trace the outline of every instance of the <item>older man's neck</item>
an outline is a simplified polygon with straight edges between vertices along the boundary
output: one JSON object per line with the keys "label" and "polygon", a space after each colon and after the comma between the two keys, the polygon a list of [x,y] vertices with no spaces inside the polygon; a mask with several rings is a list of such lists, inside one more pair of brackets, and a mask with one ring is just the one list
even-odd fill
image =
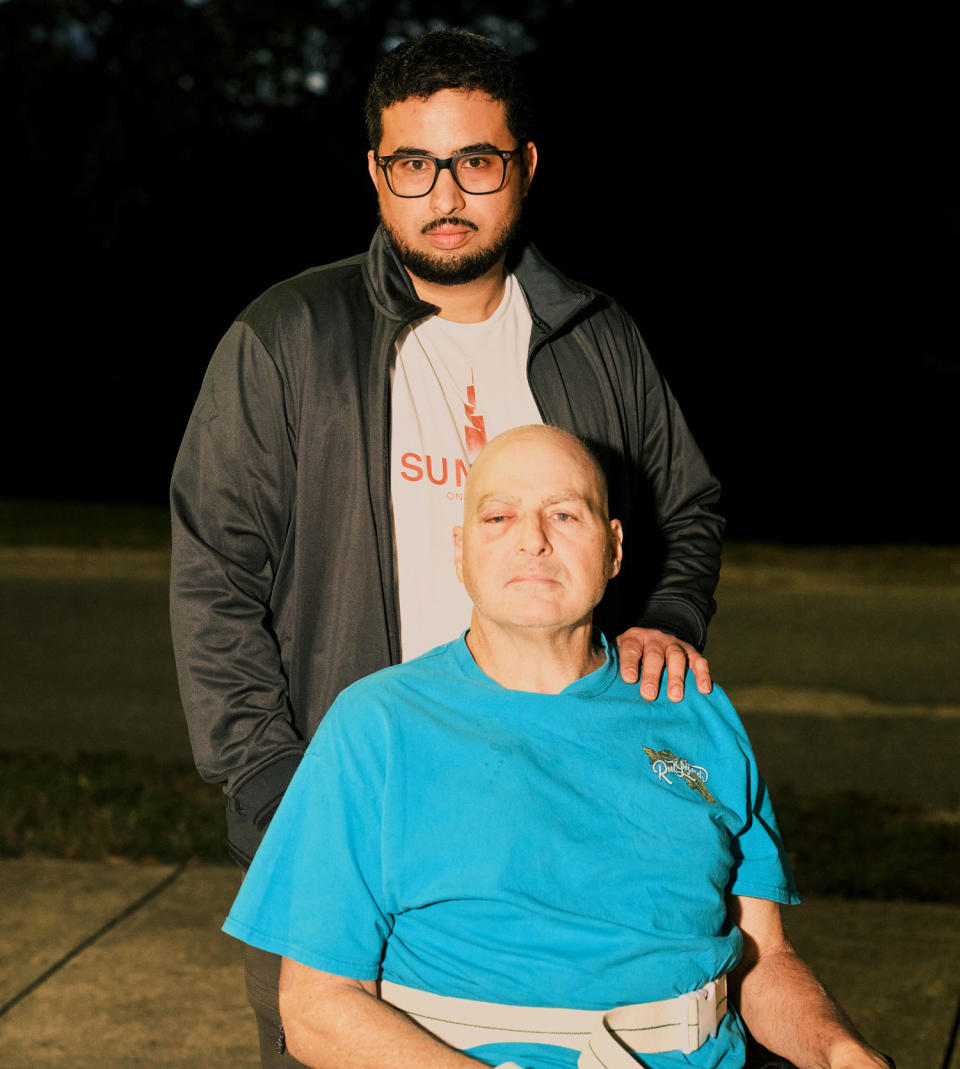
{"label": "older man's neck", "polygon": [[569,628],[545,629],[531,627],[503,629],[479,618],[475,611],[466,640],[467,646],[479,668],[503,687],[514,690],[550,694],[559,693],[572,683],[596,670],[604,663],[605,653],[593,645],[593,629],[590,621]]}

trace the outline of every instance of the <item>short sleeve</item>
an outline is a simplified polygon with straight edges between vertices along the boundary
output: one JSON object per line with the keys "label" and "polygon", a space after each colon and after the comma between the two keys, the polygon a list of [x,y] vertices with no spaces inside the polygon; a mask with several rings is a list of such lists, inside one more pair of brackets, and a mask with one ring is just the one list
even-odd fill
{"label": "short sleeve", "polygon": [[287,956],[307,966],[358,979],[376,979],[392,920],[382,906],[381,835],[387,741],[384,721],[376,710],[357,708],[349,690],[339,698],[321,724],[284,797],[247,874],[222,930],[258,948]]}
{"label": "short sleeve", "polygon": [[734,860],[728,893],[767,899],[784,904],[799,904],[801,899],[797,891],[784,844],[780,834],[767,786],[758,769],[755,757],[744,728],[721,690],[720,695],[729,709],[746,763],[746,777],[744,785],[743,829],[732,839],[731,848]]}

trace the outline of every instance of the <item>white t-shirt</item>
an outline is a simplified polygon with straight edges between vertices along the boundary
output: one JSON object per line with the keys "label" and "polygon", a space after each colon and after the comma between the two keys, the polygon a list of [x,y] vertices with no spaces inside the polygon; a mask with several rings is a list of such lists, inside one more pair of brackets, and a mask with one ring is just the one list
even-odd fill
{"label": "white t-shirt", "polygon": [[456,576],[453,560],[452,528],[462,522],[463,484],[470,466],[487,440],[511,427],[542,422],[525,374],[532,321],[521,288],[512,275],[508,275],[502,301],[491,317],[480,323],[457,323],[434,316],[413,325],[399,337],[392,386],[391,491],[397,558],[397,579],[402,655],[404,662],[456,636],[470,623],[471,603]]}

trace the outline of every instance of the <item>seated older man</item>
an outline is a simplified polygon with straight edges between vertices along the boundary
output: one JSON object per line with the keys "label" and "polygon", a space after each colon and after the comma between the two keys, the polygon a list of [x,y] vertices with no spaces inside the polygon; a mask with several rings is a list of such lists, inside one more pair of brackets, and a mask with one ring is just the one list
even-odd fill
{"label": "seated older man", "polygon": [[783,936],[779,904],[798,902],[769,799],[741,723],[719,688],[706,696],[687,686],[683,703],[645,702],[618,675],[616,652],[591,626],[592,611],[622,561],[622,526],[608,516],[603,473],[577,440],[551,427],[524,427],[505,433],[485,447],[466,481],[464,526],[454,531],[456,568],[474,604],[469,631],[455,641],[356,683],[341,695],[321,725],[254,861],[224,928],[247,943],[282,955],[281,1010],[289,1051],[309,1067],[439,1069],[505,1064],[535,1069],[744,1065],[744,1020],[760,1042],[803,1066],[882,1068],[887,1060],[866,1046]]}

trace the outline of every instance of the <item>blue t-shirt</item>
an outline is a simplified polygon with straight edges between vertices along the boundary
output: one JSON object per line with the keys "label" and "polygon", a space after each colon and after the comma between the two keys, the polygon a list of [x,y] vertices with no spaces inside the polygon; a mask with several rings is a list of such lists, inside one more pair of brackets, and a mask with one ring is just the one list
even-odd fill
{"label": "blue t-shirt", "polygon": [[[319,727],[255,857],[223,929],[242,940],[330,973],[361,979],[382,978],[434,993],[500,1003],[592,1009],[656,1000],[691,991],[733,968],[741,955],[741,933],[726,922],[725,893],[798,902],[766,789],[742,725],[721,689],[702,696],[689,678],[682,703],[642,700],[636,687],[622,682],[613,650],[602,667],[554,695],[507,690],[479,670],[462,637],[413,661],[367,677],[343,691]],[[725,1016],[718,1035],[693,1054],[642,1055],[643,1065],[742,1066],[743,1034],[735,1012]],[[511,1058],[528,1069],[576,1066],[577,1053],[563,1048],[514,1044],[478,1047],[467,1053],[493,1065]]]}

